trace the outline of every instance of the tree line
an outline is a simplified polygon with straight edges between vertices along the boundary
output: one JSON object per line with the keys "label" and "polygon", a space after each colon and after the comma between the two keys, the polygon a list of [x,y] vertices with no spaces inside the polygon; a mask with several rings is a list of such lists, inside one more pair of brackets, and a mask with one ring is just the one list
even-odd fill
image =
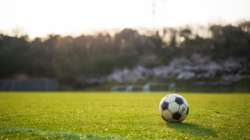
{"label": "tree line", "polygon": [[0,79],[7,79],[14,78],[16,75],[23,74],[33,78],[53,78],[65,83],[79,80],[79,78],[84,79],[101,77],[109,74],[116,69],[128,68],[132,68],[138,65],[150,68],[163,65],[167,65],[172,59],[183,56],[188,57],[195,53],[202,55],[211,57],[215,61],[220,61],[229,58],[235,58],[244,60],[244,73],[249,75],[250,71],[250,21],[246,21],[236,25],[212,25],[207,28],[207,32],[210,36],[203,36],[198,34],[191,28],[187,27],[179,29],[169,28],[160,29],[149,33],[141,33],[137,30],[133,29],[124,29],[112,35],[108,33],[101,33],[94,35],[81,35],[76,37],[70,36],[50,35],[45,38],[38,37],[34,39],[30,40],[27,35],[13,36],[4,34],[0,34]]}

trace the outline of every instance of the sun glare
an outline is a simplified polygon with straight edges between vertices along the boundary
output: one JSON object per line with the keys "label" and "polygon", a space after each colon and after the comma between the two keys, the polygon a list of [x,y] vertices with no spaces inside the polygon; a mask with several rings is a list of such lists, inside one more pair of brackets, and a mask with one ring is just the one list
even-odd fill
{"label": "sun glare", "polygon": [[246,0],[222,0],[218,1],[214,0],[206,0],[202,1],[198,0],[189,0],[185,1],[181,0],[105,0],[46,0],[27,0],[23,1],[17,0],[2,0],[0,8],[0,30],[5,31],[11,30],[14,28],[21,28],[26,33],[32,36],[41,36],[49,33],[68,34],[74,34],[96,30],[130,27],[148,27],[177,26],[185,24],[202,24],[218,20],[224,20],[231,21],[239,19],[245,19],[250,17],[250,12],[247,8],[250,2]]}

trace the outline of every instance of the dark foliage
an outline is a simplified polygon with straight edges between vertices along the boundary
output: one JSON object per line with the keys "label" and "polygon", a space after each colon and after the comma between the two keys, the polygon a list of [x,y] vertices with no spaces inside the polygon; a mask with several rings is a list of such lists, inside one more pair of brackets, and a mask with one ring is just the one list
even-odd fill
{"label": "dark foliage", "polygon": [[[114,69],[131,68],[137,65],[142,65],[146,67],[153,67],[168,64],[174,57],[186,56],[188,57],[195,53],[203,55],[207,55],[217,61],[231,57],[244,59],[248,63],[245,63],[245,73],[250,73],[250,67],[248,62],[250,62],[250,22],[245,22],[236,26],[228,25],[224,26],[220,25],[216,25],[210,26],[209,30],[213,36],[205,38],[194,33],[191,29],[187,28],[181,30],[171,29],[164,29],[164,34],[159,35],[159,30],[148,35],[140,34],[137,30],[125,29],[112,36],[108,34],[88,35],[83,35],[76,37],[55,35],[51,35],[46,38],[36,38],[30,41],[27,36],[20,36],[16,37],[0,34],[0,78],[2,79],[15,77],[16,75],[23,74],[33,77],[42,77],[55,78],[61,81],[66,81],[70,83],[80,83],[83,79],[87,79],[91,77],[100,77],[111,73]],[[165,36],[169,36],[169,41],[164,41]],[[177,38],[182,38],[182,41],[178,41]]]}

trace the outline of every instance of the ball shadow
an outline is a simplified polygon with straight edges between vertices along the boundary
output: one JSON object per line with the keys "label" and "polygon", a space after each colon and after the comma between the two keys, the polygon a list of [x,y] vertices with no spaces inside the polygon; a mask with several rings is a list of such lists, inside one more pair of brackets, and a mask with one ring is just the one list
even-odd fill
{"label": "ball shadow", "polygon": [[174,129],[179,132],[184,133],[188,133],[195,136],[210,136],[215,137],[217,135],[215,131],[211,128],[207,128],[197,124],[191,123],[167,123],[166,125],[169,127]]}

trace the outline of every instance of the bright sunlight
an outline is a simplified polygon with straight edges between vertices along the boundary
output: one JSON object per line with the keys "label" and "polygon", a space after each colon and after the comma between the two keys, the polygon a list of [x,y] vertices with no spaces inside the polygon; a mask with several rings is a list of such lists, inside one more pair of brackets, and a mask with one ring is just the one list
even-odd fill
{"label": "bright sunlight", "polygon": [[108,29],[130,27],[134,28],[139,27],[151,27],[174,26],[189,24],[206,24],[210,22],[226,21],[230,22],[241,19],[249,19],[250,15],[250,11],[247,7],[250,3],[248,0],[222,0],[218,1],[214,0],[148,0],[74,0],[26,0],[22,1],[18,0],[1,0],[0,11],[0,31],[9,32],[13,31],[15,29],[20,29],[31,36],[42,36],[50,33],[65,34],[76,34],[84,32],[103,30]]}

